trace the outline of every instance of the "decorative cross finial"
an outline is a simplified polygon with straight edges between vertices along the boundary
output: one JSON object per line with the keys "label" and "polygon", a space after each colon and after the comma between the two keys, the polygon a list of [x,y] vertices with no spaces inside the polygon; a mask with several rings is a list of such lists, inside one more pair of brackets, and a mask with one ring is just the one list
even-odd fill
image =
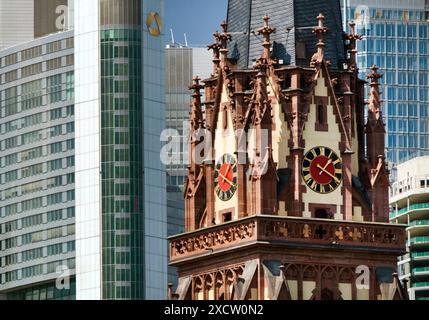
{"label": "decorative cross finial", "polygon": [[345,39],[350,41],[349,48],[350,55],[349,62],[348,66],[350,71],[358,72],[357,64],[356,59],[357,52],[356,45],[357,40],[361,40],[362,36],[357,34],[356,31],[356,25],[354,21],[351,21],[349,24],[351,33],[345,35]]}
{"label": "decorative cross finial", "polygon": [[226,21],[222,21],[221,25],[222,31],[219,36],[220,41],[221,43],[221,47],[222,49],[226,49],[227,47],[227,42],[231,40],[232,39],[231,34],[227,32],[227,25]]}
{"label": "decorative cross finial", "polygon": [[261,28],[257,30],[257,34],[259,35],[263,35],[264,39],[263,45],[264,49],[263,55],[262,58],[269,60],[271,57],[271,53],[270,51],[271,47],[271,43],[270,36],[271,34],[276,32],[276,28],[273,28],[269,26],[269,19],[270,19],[268,15],[263,16],[264,23],[264,27]]}
{"label": "decorative cross finial", "polygon": [[209,45],[208,46],[208,50],[213,50],[213,65],[214,63],[213,72],[213,76],[216,76],[218,72],[218,69],[220,65],[220,44],[219,46],[220,35],[218,31],[217,31],[212,35],[214,36],[214,40],[213,44]]}
{"label": "decorative cross finial", "polygon": [[378,79],[382,78],[382,75],[378,73],[379,67],[375,65],[374,65],[370,68],[371,72],[367,77],[369,79],[371,79],[371,86],[379,85],[378,84]]}
{"label": "decorative cross finial", "polygon": [[222,32],[223,33],[227,33],[227,24],[225,20],[223,20],[221,24]]}
{"label": "decorative cross finial", "polygon": [[322,56],[323,58],[324,52],[324,45],[325,47],[324,40],[324,34],[328,32],[328,30],[324,25],[324,20],[325,18],[322,13],[320,13],[317,18],[318,22],[318,26],[313,29],[313,33],[315,33],[318,38],[318,45],[317,43],[318,54]]}
{"label": "decorative cross finial", "polygon": [[198,96],[202,96],[200,95],[200,91],[203,86],[199,83],[201,79],[197,76],[196,75],[193,79],[193,83],[192,84],[189,88],[190,90],[194,90],[194,95],[197,94]]}

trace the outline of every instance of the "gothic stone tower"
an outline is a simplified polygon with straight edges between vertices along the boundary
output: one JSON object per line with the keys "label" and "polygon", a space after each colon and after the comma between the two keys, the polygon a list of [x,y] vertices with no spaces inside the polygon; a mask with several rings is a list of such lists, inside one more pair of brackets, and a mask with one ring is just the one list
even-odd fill
{"label": "gothic stone tower", "polygon": [[[223,22],[221,33],[214,33],[214,44],[208,47],[214,52],[212,77],[201,82],[197,77],[192,85],[193,99],[191,106],[190,165],[185,191],[187,233],[170,237],[170,261],[179,271],[179,282],[173,297],[183,299],[345,299],[369,300],[398,298],[397,282],[392,277],[398,256],[405,252],[404,226],[388,224],[388,174],[384,148],[384,126],[380,106],[379,75],[375,66],[368,77],[371,88],[368,107],[364,103],[364,81],[359,79],[356,63],[356,42],[359,38],[351,24],[351,34],[344,34],[342,41],[348,54],[342,69],[332,67],[325,54],[325,35],[329,32],[324,23],[324,16],[320,13],[313,31],[317,38],[316,50],[308,57],[306,66],[282,64],[275,56],[271,37],[277,30],[269,25],[269,17],[265,16],[255,34],[261,40],[259,57],[251,68],[237,66],[239,58],[230,52],[233,37],[227,30],[227,24]],[[364,108],[368,108],[368,119],[364,124]],[[201,102],[201,91],[204,87],[205,101]]]}

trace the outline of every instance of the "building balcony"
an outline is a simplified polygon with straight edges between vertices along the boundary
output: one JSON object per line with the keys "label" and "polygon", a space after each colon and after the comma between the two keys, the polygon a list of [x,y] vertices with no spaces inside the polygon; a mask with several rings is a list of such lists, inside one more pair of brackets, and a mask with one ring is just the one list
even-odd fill
{"label": "building balcony", "polygon": [[392,219],[414,210],[418,210],[429,209],[429,203],[415,203],[417,204],[412,204],[408,207],[402,208],[396,211],[394,211],[389,214],[389,218]]}
{"label": "building balcony", "polygon": [[429,219],[424,219],[426,220],[419,220],[411,221],[409,225],[409,227],[422,226],[429,226]]}
{"label": "building balcony", "polygon": [[429,244],[429,236],[419,236],[417,237],[412,237],[410,240],[410,245],[428,244]]}
{"label": "building balcony", "polygon": [[412,269],[414,275],[414,273],[424,273],[426,274],[427,272],[429,275],[429,267],[417,267]]}
{"label": "building balcony", "polygon": [[393,252],[399,256],[405,253],[405,231],[403,225],[399,225],[380,223],[367,223],[338,220],[314,219],[307,219],[295,217],[286,217],[258,215],[182,234],[170,237],[170,260],[172,264],[194,258],[208,255],[214,252],[223,252],[253,245],[260,245],[271,244],[300,247],[314,246],[318,248],[337,248],[343,250],[359,250],[383,252]]}
{"label": "building balcony", "polygon": [[[412,288],[426,288],[429,290],[429,282],[415,282],[412,284]],[[425,290],[427,289],[423,289]]]}
{"label": "building balcony", "polygon": [[411,256],[412,256],[412,260],[424,260],[429,259],[429,251],[424,251],[426,252],[413,252]]}

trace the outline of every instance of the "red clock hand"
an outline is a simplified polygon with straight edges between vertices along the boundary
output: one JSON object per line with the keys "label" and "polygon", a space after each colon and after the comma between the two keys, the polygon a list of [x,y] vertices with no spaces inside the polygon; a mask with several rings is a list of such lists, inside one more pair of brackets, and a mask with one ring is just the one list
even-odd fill
{"label": "red clock hand", "polygon": [[319,173],[320,176],[326,169],[329,165],[330,163],[331,165],[332,159],[329,159],[326,164],[323,168],[324,169],[320,168],[321,170]]}
{"label": "red clock hand", "polygon": [[323,171],[325,173],[332,178],[338,183],[340,182],[338,178],[334,175],[325,169],[323,168],[318,164],[317,163],[317,167]]}
{"label": "red clock hand", "polygon": [[225,182],[225,181],[231,185],[232,187],[234,184],[234,183],[221,173],[218,174],[223,178],[223,182]]}

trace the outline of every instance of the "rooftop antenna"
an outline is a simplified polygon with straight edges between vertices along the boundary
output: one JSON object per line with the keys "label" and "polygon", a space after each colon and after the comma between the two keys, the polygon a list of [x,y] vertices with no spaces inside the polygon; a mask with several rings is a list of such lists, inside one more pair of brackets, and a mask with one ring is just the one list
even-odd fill
{"label": "rooftop antenna", "polygon": [[185,47],[189,47],[188,46],[187,36],[186,33],[184,33]]}
{"label": "rooftop antenna", "polygon": [[175,42],[174,36],[173,29],[170,29],[171,38],[170,42],[171,40],[171,44],[173,44],[174,46]]}

